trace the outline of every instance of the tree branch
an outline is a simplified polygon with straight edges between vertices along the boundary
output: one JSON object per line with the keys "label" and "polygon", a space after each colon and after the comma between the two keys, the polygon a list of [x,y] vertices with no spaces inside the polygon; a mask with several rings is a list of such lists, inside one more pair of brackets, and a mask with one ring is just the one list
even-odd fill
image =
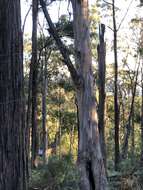
{"label": "tree branch", "polygon": [[126,11],[126,12],[119,25],[117,30],[118,32],[120,28],[127,15],[131,5],[132,4],[134,0],[131,0],[131,1]]}
{"label": "tree branch", "polygon": [[105,0],[103,0],[103,2],[109,5],[113,6],[113,3],[108,2]]}
{"label": "tree branch", "polygon": [[107,26],[113,33],[114,29],[109,26]]}
{"label": "tree branch", "polygon": [[76,87],[81,87],[82,83],[82,79],[81,77],[75,68],[70,59],[68,50],[67,49],[61,40],[51,19],[46,7],[46,5],[44,1],[45,0],[40,0],[40,3],[46,19],[49,26],[49,32],[50,34],[54,39],[55,40],[58,47],[64,59],[64,62],[66,66],[67,66],[70,73],[73,81]]}
{"label": "tree branch", "polygon": [[22,28],[22,32],[24,33],[25,26],[27,18],[29,14],[32,7],[32,6],[31,4],[25,16]]}

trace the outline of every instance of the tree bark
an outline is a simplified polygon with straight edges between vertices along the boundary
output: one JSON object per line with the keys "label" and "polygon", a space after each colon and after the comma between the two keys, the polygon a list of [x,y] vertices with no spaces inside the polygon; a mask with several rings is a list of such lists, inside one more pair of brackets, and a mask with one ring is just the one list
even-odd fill
{"label": "tree bark", "polygon": [[8,1],[10,0],[1,0],[0,3],[0,190],[27,190],[27,175],[26,171],[27,167],[26,158],[25,127],[24,91],[23,80],[23,44],[21,27],[20,12],[20,1],[18,0]]}
{"label": "tree bark", "polygon": [[38,0],[33,0],[32,3],[32,17],[33,22],[32,37],[32,57],[31,61],[32,71],[32,113],[31,117],[32,135],[32,153],[31,164],[32,168],[36,167],[36,160],[38,152],[38,140],[37,117],[37,85],[38,69],[37,52],[37,26],[38,8]]}
{"label": "tree bark", "polygon": [[105,95],[105,74],[106,70],[105,59],[106,54],[105,50],[106,46],[104,41],[105,25],[103,24],[102,23],[99,27],[99,38],[98,53],[98,79],[99,97],[98,114],[98,124],[100,139],[101,149],[103,157],[104,165],[106,170],[106,151],[105,134]]}
{"label": "tree bark", "polygon": [[141,163],[143,163],[143,68],[141,71],[141,86],[142,90],[141,88],[142,92],[141,90],[142,94],[142,97],[141,102],[142,100],[141,105]]}
{"label": "tree bark", "polygon": [[42,123],[43,137],[42,141],[43,145],[43,160],[44,164],[46,164],[47,158],[46,152],[48,144],[47,133],[46,124],[47,108],[46,109],[47,105],[47,84],[48,86],[47,81],[47,60],[48,62],[46,52],[44,52],[44,56],[45,60],[44,58],[43,74],[43,80],[42,95]]}
{"label": "tree bark", "polygon": [[40,0],[41,5],[46,18],[50,28],[49,32],[54,38],[65,60],[64,61],[67,66],[68,67],[76,89],[78,109],[79,123],[79,140],[78,161],[78,165],[80,173],[80,190],[93,190],[97,189],[99,190],[103,190],[107,189],[107,182],[104,165],[101,152],[99,137],[98,125],[97,120],[97,115],[96,104],[93,89],[93,78],[92,65],[90,45],[90,40],[88,16],[88,0],[72,0],[73,11],[74,21],[74,26],[75,50],[77,71],[73,66],[70,59],[68,54],[66,54],[66,49],[62,49],[63,45],[60,39],[57,34],[53,24],[49,16],[45,5],[43,0]]}
{"label": "tree bark", "polygon": [[[141,121],[140,126],[141,124],[140,128],[141,126],[141,153],[140,157],[141,165],[143,164],[143,55],[141,55],[141,119],[140,123]],[[142,25],[140,33],[141,36],[140,47],[143,48],[143,29],[142,31],[143,27],[143,23],[141,20],[141,27]],[[143,1],[139,1],[142,3],[143,3]]]}
{"label": "tree bark", "polygon": [[117,46],[117,28],[116,23],[115,6],[115,0],[112,0],[112,4],[113,8],[112,6],[113,16],[113,25],[114,41],[114,73],[115,71],[114,78],[114,117],[115,133],[115,137],[114,135],[115,143],[115,170],[118,170],[118,167],[120,158],[119,141],[119,112],[118,95],[118,63]]}
{"label": "tree bark", "polygon": [[133,108],[132,119],[132,126],[131,139],[131,149],[132,159],[134,159],[135,151],[135,129],[134,116],[134,110]]}
{"label": "tree bark", "polygon": [[75,47],[76,65],[79,72],[83,79],[83,85],[80,89],[76,88],[79,117],[79,137],[78,164],[81,178],[80,185],[80,189],[82,190],[107,189],[107,183],[106,179],[104,166],[101,152],[99,136],[97,118],[97,114],[95,98],[93,90],[93,81],[92,60],[91,56],[90,37],[89,29],[88,12],[88,1],[86,0],[80,1],[72,0],[73,13],[74,19],[73,27],[74,31]]}

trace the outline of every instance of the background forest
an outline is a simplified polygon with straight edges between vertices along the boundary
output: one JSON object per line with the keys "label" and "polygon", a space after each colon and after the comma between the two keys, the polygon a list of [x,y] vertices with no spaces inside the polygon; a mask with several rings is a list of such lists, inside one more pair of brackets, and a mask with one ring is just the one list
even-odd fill
{"label": "background forest", "polygon": [[[0,167],[0,190],[80,190],[104,190],[108,189],[115,190],[143,190],[143,184],[143,67],[143,2],[138,0],[124,0],[120,1],[116,0],[107,1],[103,0],[92,1],[68,0],[39,0],[21,0],[23,46],[19,51],[23,52],[23,69],[13,70],[9,67],[5,68],[2,66],[5,58],[10,56],[3,56],[7,50],[1,52],[4,47],[1,36],[5,34],[4,28],[0,29],[0,81],[5,81],[5,85],[12,81],[19,71],[23,72],[23,78],[20,83],[23,89],[18,87],[16,78],[9,88],[5,89],[0,83],[0,92],[5,92],[0,95],[0,111],[2,114],[0,120],[2,124],[0,128],[0,161],[2,160]],[[15,127],[14,129],[5,124],[9,115],[13,118],[12,122]],[[19,181],[14,183],[10,180],[11,176],[17,176],[23,171]],[[10,69],[12,71],[10,75],[13,78],[5,78],[3,74]],[[12,165],[16,168],[9,178],[8,174]],[[17,55],[17,50],[14,49],[10,54],[9,51],[6,55]],[[0,10],[0,27],[2,24],[2,15],[6,14]],[[11,164],[14,161],[9,162],[9,154],[18,164]],[[12,59],[13,68],[18,68],[13,62],[17,63],[17,58]],[[8,5],[2,0],[0,7]],[[13,10],[12,14],[15,16],[14,24],[17,17]],[[14,111],[10,115],[11,104]],[[3,163],[7,162],[11,163],[8,167]],[[19,99],[25,103],[17,104]],[[10,45],[11,49],[18,46]],[[22,122],[17,123],[20,117]],[[14,184],[5,186],[5,183]],[[23,95],[16,93],[21,91]],[[12,103],[6,103],[12,99]],[[17,135],[19,140],[15,141]],[[8,126],[5,130],[3,126]],[[17,166],[21,169],[17,171]],[[20,182],[23,178],[25,182]],[[10,118],[7,122],[11,123]],[[19,146],[17,151],[16,144]],[[20,33],[13,32],[17,35]],[[21,78],[22,74],[18,74]]]}

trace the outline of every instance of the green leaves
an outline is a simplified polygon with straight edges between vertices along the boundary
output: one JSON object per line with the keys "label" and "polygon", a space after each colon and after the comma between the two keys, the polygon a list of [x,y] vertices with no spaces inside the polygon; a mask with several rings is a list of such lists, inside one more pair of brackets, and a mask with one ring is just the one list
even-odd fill
{"label": "green leaves", "polygon": [[48,164],[44,167],[42,167],[32,171],[32,176],[30,182],[30,187],[41,189],[52,190],[79,190],[78,184],[79,182],[79,177],[77,169],[72,157],[69,153],[68,155],[63,155],[61,159],[60,160],[58,156],[53,156],[49,158]]}

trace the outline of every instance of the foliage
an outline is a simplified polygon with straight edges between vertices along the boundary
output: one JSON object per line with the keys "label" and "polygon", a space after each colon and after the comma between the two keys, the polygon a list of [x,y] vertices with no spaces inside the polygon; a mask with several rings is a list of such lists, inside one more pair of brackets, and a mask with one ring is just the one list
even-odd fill
{"label": "foliage", "polygon": [[35,188],[39,189],[54,190],[79,190],[78,184],[79,182],[79,177],[77,169],[72,157],[69,153],[68,155],[62,155],[62,156],[61,160],[59,157],[55,156],[50,157],[47,165],[43,166],[40,167],[35,170],[32,170],[32,175],[30,181],[30,189]]}
{"label": "foliage", "polygon": [[[63,65],[63,61],[58,49],[52,37],[48,35],[47,37],[42,33],[38,40],[39,58],[39,69],[38,110],[39,134],[42,134],[41,119],[42,121],[41,104],[42,72],[41,70],[44,58],[44,56],[48,54],[49,50],[52,50],[47,66],[48,89],[47,96],[47,118],[48,144],[48,156],[50,156],[48,164],[44,167],[40,167],[32,171],[32,176],[30,180],[30,186],[50,190],[78,190],[78,175],[74,161],[77,157],[78,138],[77,123],[77,116],[75,102],[75,97],[73,84],[71,82],[67,68]],[[105,135],[107,152],[107,168],[109,176],[111,179],[111,189],[118,189],[117,186],[124,190],[127,189],[140,189],[141,185],[140,180],[138,175],[129,175],[134,169],[140,158],[140,155],[142,143],[140,127],[141,115],[140,117],[141,103],[141,97],[140,74],[138,75],[137,92],[135,96],[134,109],[134,116],[132,119],[131,127],[134,126],[134,134],[133,132],[133,127],[129,139],[129,145],[127,159],[122,161],[120,164],[120,171],[115,173],[114,168],[114,87],[114,82],[113,78],[114,74],[114,68],[111,54],[113,50],[112,45],[112,32],[107,26],[105,38],[111,38],[106,41],[107,46],[106,81],[106,119]],[[132,92],[135,82],[136,67],[130,66],[134,61],[138,66],[138,55],[142,56],[143,50],[139,43],[139,36],[140,28],[136,19],[136,24],[133,21],[129,24],[131,36],[127,33],[118,32],[119,78],[118,76],[118,81],[120,117],[120,152],[121,152],[125,135],[132,99]],[[96,5],[92,5],[90,12],[91,40],[92,56],[95,62],[97,63],[98,25],[102,17],[106,17],[107,23],[111,29],[112,7],[98,0]],[[67,15],[62,15],[57,23],[55,23],[56,28],[62,40],[66,45],[72,58],[74,57],[73,40],[73,35],[72,22]],[[27,72],[29,68],[31,45],[28,37],[28,41],[26,38],[24,47],[25,55],[24,59],[25,63],[25,84],[28,86]],[[94,63],[94,71],[95,83],[98,86],[99,81],[97,79],[97,64]],[[56,147],[56,152],[57,156],[53,156],[51,151],[53,143]],[[119,24],[120,18],[120,10],[117,10],[117,24]],[[67,156],[68,152],[72,153],[73,157]],[[95,94],[99,93],[97,88]],[[40,139],[40,143],[42,144],[42,139]],[[131,44],[128,40],[132,40]],[[43,46],[48,45],[46,48]]]}

